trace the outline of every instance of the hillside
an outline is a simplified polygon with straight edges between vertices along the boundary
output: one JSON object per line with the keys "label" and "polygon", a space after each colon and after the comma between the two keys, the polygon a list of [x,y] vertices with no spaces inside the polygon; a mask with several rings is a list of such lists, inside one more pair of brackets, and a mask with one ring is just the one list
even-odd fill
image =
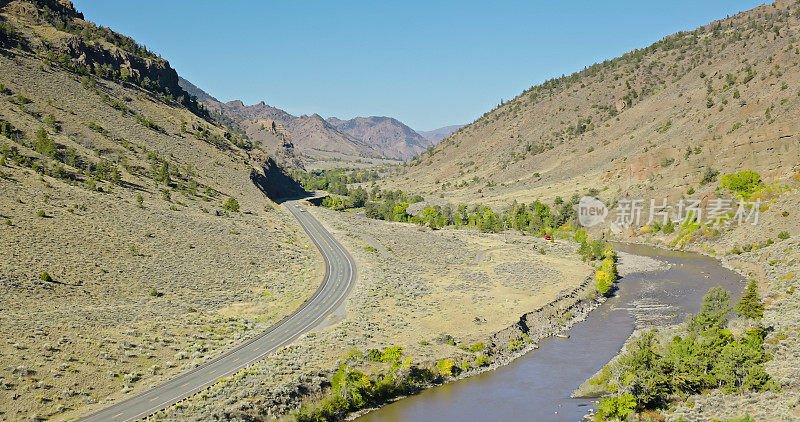
{"label": "hillside", "polygon": [[80,413],[110,397],[121,397],[194,365],[254,331],[282,318],[315,289],[319,275],[316,255],[304,246],[308,241],[292,219],[267,198],[298,194],[302,191],[271,158],[231,128],[218,124],[178,84],[178,75],[168,62],[126,37],[87,21],[65,0],[0,2],[0,249],[4,252],[0,261],[0,330],[5,334],[0,350],[0,420],[60,419]]}
{"label": "hillside", "polygon": [[428,146],[436,145],[442,140],[446,138],[456,131],[465,125],[451,125],[429,131],[417,131],[421,136],[426,139]]}
{"label": "hillside", "polygon": [[798,5],[779,2],[765,5],[691,31],[671,35],[653,45],[589,67],[577,73],[536,85],[454,133],[430,152],[413,161],[391,180],[388,185],[426,194],[431,198],[444,195],[444,201],[506,205],[515,200],[527,203],[537,198],[551,202],[557,195],[566,198],[590,188],[599,189],[610,202],[623,196],[676,199],[692,187],[702,198],[712,194],[717,185],[698,187],[707,168],[724,174],[746,169],[759,171],[766,182],[786,181],[799,172],[800,80],[798,37]]}
{"label": "hillside", "polygon": [[184,89],[209,111],[213,119],[221,123],[236,129],[239,134],[245,136],[257,147],[276,159],[280,166],[289,169],[305,170],[304,163],[299,152],[295,149],[291,136],[280,123],[270,119],[265,120],[261,119],[250,120],[232,117],[229,113],[225,113],[226,105],[204,91],[186,79],[179,77],[179,85]]}
{"label": "hillside", "polygon": [[381,152],[384,157],[394,159],[404,160],[412,158],[425,150],[430,144],[426,139],[409,127],[396,119],[385,117],[373,116],[369,117],[358,117],[348,120],[342,120],[332,117],[326,120],[341,131],[366,143]]}

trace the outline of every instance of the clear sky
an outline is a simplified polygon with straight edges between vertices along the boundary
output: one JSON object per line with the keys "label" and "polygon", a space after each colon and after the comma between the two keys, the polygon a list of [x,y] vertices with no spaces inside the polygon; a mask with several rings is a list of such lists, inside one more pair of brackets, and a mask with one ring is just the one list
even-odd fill
{"label": "clear sky", "polygon": [[130,36],[170,61],[181,75],[222,101],[242,99],[247,105],[263,101],[294,114],[316,114],[346,118],[371,115],[394,116],[417,130],[428,130],[452,124],[469,123],[504,99],[513,98],[525,89],[546,80],[650,44],[670,34],[691,29],[764,3],[756,0],[516,1],[416,1],[356,0],[320,1],[294,0],[277,1],[143,0],[130,1],[72,0],[87,19]]}

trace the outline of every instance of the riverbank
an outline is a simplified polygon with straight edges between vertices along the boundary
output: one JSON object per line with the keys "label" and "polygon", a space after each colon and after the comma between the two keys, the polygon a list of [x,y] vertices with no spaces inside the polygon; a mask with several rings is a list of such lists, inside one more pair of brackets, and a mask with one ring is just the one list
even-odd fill
{"label": "riverbank", "polygon": [[595,400],[568,398],[573,389],[609,361],[618,352],[635,328],[649,326],[653,321],[681,319],[686,312],[696,312],[700,305],[699,297],[717,280],[730,289],[741,287],[741,277],[721,267],[717,261],[696,254],[668,251],[660,258],[664,251],[646,246],[619,245],[620,271],[627,276],[620,281],[618,291],[587,318],[570,329],[568,338],[551,338],[540,341],[537,350],[493,371],[433,388],[402,401],[387,406],[364,417],[363,422],[394,420],[491,420],[553,420],[576,421],[586,414],[587,410],[596,406]]}
{"label": "riverbank", "polygon": [[[491,340],[491,352],[488,356],[492,363],[488,365],[461,372],[454,376],[440,379],[436,382],[427,384],[423,390],[458,381],[496,370],[511,363],[532,351],[538,349],[540,341],[551,337],[566,336],[568,331],[576,324],[586,320],[590,312],[604,303],[606,298],[595,295],[594,278],[588,277],[576,289],[553,301],[545,306],[521,316],[518,322],[490,336]],[[389,400],[377,407],[373,407],[361,410],[350,415],[346,420],[355,420],[381,408],[386,405],[408,398],[408,394]]]}
{"label": "riverbank", "polygon": [[[757,420],[800,420],[800,395],[794,386],[800,384],[800,369],[796,363],[800,354],[796,329],[800,321],[800,316],[797,310],[800,305],[800,300],[794,293],[798,285],[797,275],[800,271],[800,245],[797,241],[785,239],[741,254],[720,256],[703,250],[693,251],[718,260],[721,266],[737,273],[744,278],[755,279],[759,284],[765,307],[762,323],[767,331],[764,348],[773,358],[764,365],[768,376],[778,384],[778,391],[748,392],[725,394],[718,389],[706,394],[693,395],[664,412],[663,418],[668,421],[690,420],[703,421],[724,420],[749,416]],[[602,368],[572,393],[577,397],[597,397],[607,392],[599,388],[599,379],[604,376]],[[659,329],[662,338],[668,338],[682,329],[682,325],[665,323],[654,325]],[[742,321],[734,320],[729,323],[729,327],[735,333],[743,331]],[[610,368],[618,361],[621,354],[617,354],[604,368]],[[627,348],[638,334],[634,333],[621,350]],[[624,242],[628,244],[643,244],[643,242]],[[647,330],[636,330],[640,334]]]}
{"label": "riverbank", "polygon": [[800,241],[787,239],[757,250],[736,255],[736,260],[727,261],[740,272],[754,278],[759,282],[765,305],[762,323],[768,332],[765,342],[765,350],[772,355],[772,360],[765,364],[766,371],[779,386],[779,390],[759,393],[723,394],[718,390],[706,395],[691,396],[667,417],[667,421],[687,420],[709,422],[715,419],[726,419],[748,415],[756,420],[775,421],[800,420],[800,393],[796,386],[800,385],[800,333],[796,330],[800,325],[800,296],[796,292],[800,287]]}

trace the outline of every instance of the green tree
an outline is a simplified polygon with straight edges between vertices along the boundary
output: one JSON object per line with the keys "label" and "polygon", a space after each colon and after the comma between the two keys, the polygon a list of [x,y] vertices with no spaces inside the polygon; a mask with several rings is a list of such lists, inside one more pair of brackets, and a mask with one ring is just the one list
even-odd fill
{"label": "green tree", "polygon": [[364,389],[370,386],[371,382],[369,378],[361,372],[356,370],[350,369],[346,364],[341,364],[339,368],[331,380],[331,387],[335,393],[346,400],[350,405],[352,409],[356,409],[360,408],[365,404],[364,393]]}
{"label": "green tree", "polygon": [[689,315],[689,330],[694,333],[699,333],[705,331],[722,329],[727,321],[727,315],[730,310],[730,294],[720,286],[716,286],[711,289],[703,298],[701,309],[696,315]]}
{"label": "green tree", "polygon": [[366,203],[369,197],[368,193],[363,187],[359,186],[354,189],[350,189],[348,196],[348,204],[347,204],[349,208],[358,208],[363,207]]}
{"label": "green tree", "polygon": [[620,364],[624,369],[625,375],[622,381],[624,390],[636,398],[638,405],[645,407],[659,407],[664,404],[670,391],[669,378],[665,374],[657,350],[659,346],[655,331],[648,331],[641,334],[633,343],[627,353],[620,358]]}
{"label": "green tree", "polygon": [[752,319],[760,319],[763,317],[764,305],[758,294],[758,287],[755,280],[751,280],[748,285],[747,289],[740,301],[736,304],[735,309],[736,314],[742,317]]}
{"label": "green tree", "polygon": [[729,343],[723,348],[714,367],[714,373],[720,384],[726,392],[733,392],[745,390],[754,390],[759,391],[770,384],[770,379],[763,366],[767,356],[763,349],[763,343],[758,339],[749,337],[742,340]]}
{"label": "green tree", "polygon": [[46,129],[42,127],[36,133],[36,137],[33,149],[43,155],[53,158],[55,158],[58,152],[56,143],[51,139],[49,137]]}
{"label": "green tree", "polygon": [[441,215],[437,207],[428,207],[423,210],[421,215],[422,221],[432,229],[436,229],[442,226],[441,221]]}
{"label": "green tree", "polygon": [[625,394],[617,397],[602,398],[596,414],[608,420],[626,420],[629,414],[635,410],[637,405],[635,396],[629,394]]}
{"label": "green tree", "polygon": [[398,222],[407,222],[409,217],[407,213],[407,209],[410,204],[406,202],[401,202],[395,204],[392,209],[391,220]]}
{"label": "green tree", "polygon": [[239,210],[239,205],[238,201],[234,198],[233,197],[229,197],[227,201],[222,206],[224,210],[231,212],[238,212]]}
{"label": "green tree", "polygon": [[160,167],[157,174],[156,179],[158,181],[164,183],[168,185],[171,184],[171,179],[170,174],[169,163],[165,160]]}

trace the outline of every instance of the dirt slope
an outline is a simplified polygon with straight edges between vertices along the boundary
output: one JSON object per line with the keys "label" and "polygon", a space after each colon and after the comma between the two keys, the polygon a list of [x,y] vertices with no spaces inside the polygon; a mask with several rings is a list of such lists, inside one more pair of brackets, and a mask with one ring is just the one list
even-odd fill
{"label": "dirt slope", "polygon": [[61,419],[109,397],[121,397],[197,363],[287,314],[314,290],[320,279],[318,260],[292,219],[267,198],[266,193],[282,196],[298,191],[272,159],[229,128],[215,124],[177,84],[177,75],[167,61],[143,49],[132,40],[84,21],[67,1],[14,1],[0,3],[0,232],[0,293],[4,299],[0,307],[0,420]]}

